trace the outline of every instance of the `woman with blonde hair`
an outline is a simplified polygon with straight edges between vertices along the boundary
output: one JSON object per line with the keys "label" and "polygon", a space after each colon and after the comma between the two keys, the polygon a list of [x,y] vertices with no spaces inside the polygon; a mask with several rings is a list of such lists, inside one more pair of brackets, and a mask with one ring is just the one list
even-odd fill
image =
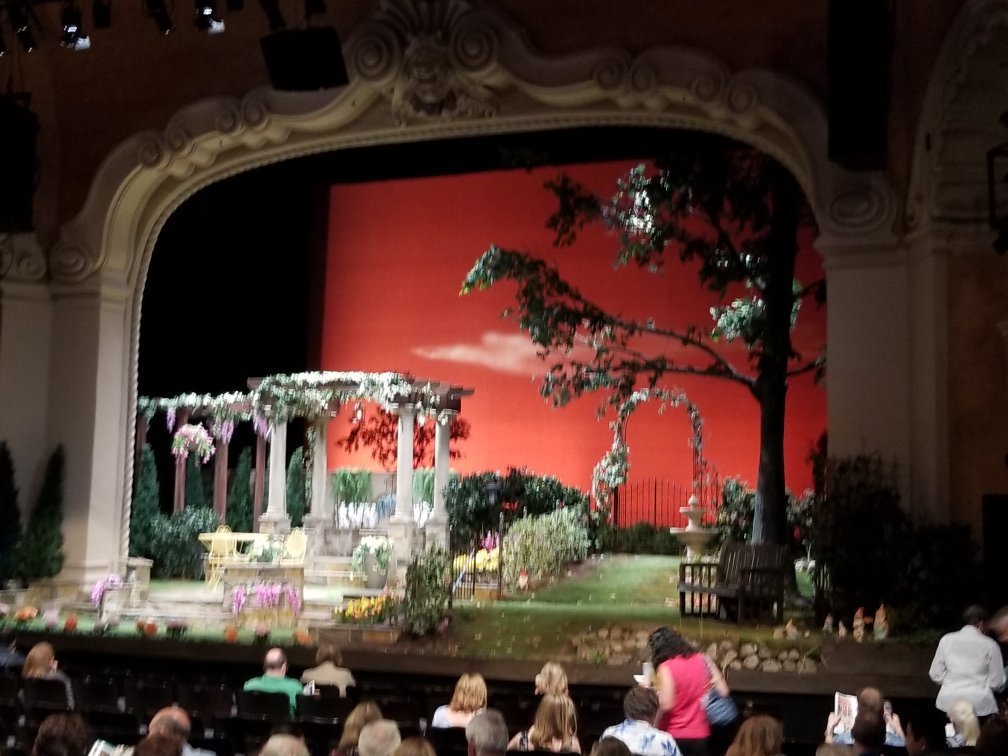
{"label": "woman with blonde hair", "polygon": [[568,684],[566,672],[560,664],[552,661],[548,661],[544,665],[539,673],[535,676],[535,695],[543,695],[550,693],[557,695],[568,695]]}
{"label": "woman with blonde hair", "polygon": [[980,724],[973,705],[967,700],[958,700],[951,705],[948,712],[948,717],[954,728],[954,734],[947,738],[947,743],[950,748],[975,747],[980,734]]}
{"label": "woman with blonde hair", "polygon": [[430,726],[436,728],[466,727],[474,716],[486,708],[488,691],[484,678],[479,673],[465,673],[457,681],[452,698],[449,704],[438,707],[433,714]]}
{"label": "woman with blonde hair", "polygon": [[767,715],[754,715],[744,720],[739,729],[734,740],[727,750],[724,756],[777,756],[782,753],[783,731],[781,723],[776,719]]}
{"label": "woman with blonde hair", "polygon": [[581,753],[580,744],[576,736],[577,724],[575,708],[570,696],[545,693],[537,709],[533,725],[529,728],[518,733],[508,744],[508,750],[526,751],[539,750],[568,753]]}
{"label": "woman with blonde hair", "polygon": [[382,714],[377,704],[372,701],[364,701],[359,704],[350,712],[345,721],[339,743],[329,756],[358,756],[358,743],[361,731],[367,724],[382,719]]}
{"label": "woman with blonde hair", "polygon": [[57,668],[58,664],[56,660],[53,646],[47,642],[41,642],[34,645],[27,654],[22,669],[22,679],[36,679],[57,680],[63,683],[66,689],[67,705],[70,710],[75,709],[72,684],[68,676]]}

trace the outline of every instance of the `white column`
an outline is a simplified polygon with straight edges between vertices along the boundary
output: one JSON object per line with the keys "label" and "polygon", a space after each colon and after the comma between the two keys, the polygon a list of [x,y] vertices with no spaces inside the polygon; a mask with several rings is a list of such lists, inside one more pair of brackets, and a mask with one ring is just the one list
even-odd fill
{"label": "white column", "polygon": [[272,430],[270,438],[267,510],[260,519],[259,530],[266,533],[283,533],[289,531],[290,522],[286,512],[286,437],[287,425],[286,421],[277,421],[272,424]]}
{"label": "white column", "polygon": [[426,526],[428,543],[436,543],[447,549],[449,545],[449,535],[444,490],[448,483],[450,470],[450,424],[456,413],[450,410],[440,410],[435,419],[435,441],[434,460],[435,476],[433,509]]}
{"label": "white column", "polygon": [[396,408],[398,416],[396,489],[396,498],[395,517],[399,520],[412,522],[413,515],[412,510],[413,454],[416,413],[415,406],[411,404],[403,404]]}
{"label": "white column", "polygon": [[312,452],[313,465],[312,474],[311,500],[309,510],[312,519],[329,520],[331,514],[327,489],[327,430],[330,418],[326,415],[314,421],[314,446]]}

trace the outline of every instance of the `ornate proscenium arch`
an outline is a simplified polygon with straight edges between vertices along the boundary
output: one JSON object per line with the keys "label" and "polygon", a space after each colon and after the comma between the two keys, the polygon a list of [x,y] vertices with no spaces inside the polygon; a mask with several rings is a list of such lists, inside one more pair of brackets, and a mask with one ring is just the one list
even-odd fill
{"label": "ornate proscenium arch", "polygon": [[689,415],[691,426],[691,437],[689,443],[692,450],[692,487],[695,494],[702,488],[707,466],[703,457],[702,420],[699,410],[689,399],[685,393],[679,390],[652,389],[642,388],[632,393],[619,407],[616,419],[609,423],[613,433],[613,444],[594,467],[592,479],[592,494],[597,506],[611,508],[614,488],[626,482],[629,466],[629,449],[625,438],[627,422],[632,414],[640,405],[652,400],[661,401],[659,413],[667,406],[683,407]]}
{"label": "ornate proscenium arch", "polygon": [[[134,408],[136,404],[139,331],[144,281],[159,229],[180,204],[200,189],[242,171],[300,156],[356,147],[511,132],[530,132],[577,126],[652,126],[713,132],[745,142],[775,157],[794,174],[811,203],[822,239],[854,246],[891,240],[896,202],[881,174],[851,174],[828,161],[824,107],[801,87],[773,71],[754,69],[732,74],[721,62],[694,50],[676,47],[651,48],[635,56],[613,46],[548,58],[530,47],[522,30],[495,8],[478,0],[382,0],[369,20],[353,31],[344,46],[351,83],[346,88],[312,93],[282,93],[263,87],[240,99],[222,97],[198,102],[181,110],[161,132],[145,131],[123,142],[100,167],[81,212],[65,225],[48,261],[57,292],[53,340],[77,338],[81,318],[72,314],[69,298],[84,291],[101,341],[94,353],[94,373],[105,377],[86,388],[75,385],[76,396],[56,390],[51,413],[66,414],[92,397],[102,423],[91,417],[73,432],[85,468],[69,484],[90,492],[81,507],[108,508],[99,501],[119,501],[121,534],[128,532]],[[71,353],[54,352],[52,376],[84,372]],[[107,470],[119,470],[117,481],[109,481]]]}

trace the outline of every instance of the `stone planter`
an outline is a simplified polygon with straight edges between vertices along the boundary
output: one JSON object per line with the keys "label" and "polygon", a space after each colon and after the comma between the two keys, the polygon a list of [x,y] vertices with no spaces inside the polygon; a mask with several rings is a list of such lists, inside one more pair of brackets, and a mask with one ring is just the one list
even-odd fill
{"label": "stone planter", "polygon": [[388,578],[388,568],[383,572],[379,571],[375,555],[369,553],[365,556],[364,561],[365,585],[368,589],[377,590],[383,589],[386,586]]}

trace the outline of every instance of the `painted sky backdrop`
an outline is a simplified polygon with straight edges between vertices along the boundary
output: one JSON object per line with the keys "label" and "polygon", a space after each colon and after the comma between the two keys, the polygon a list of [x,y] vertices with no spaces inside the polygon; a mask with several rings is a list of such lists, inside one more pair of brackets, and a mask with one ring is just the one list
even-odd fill
{"label": "painted sky backdrop", "polygon": [[[603,396],[587,396],[555,410],[537,392],[548,363],[541,362],[526,334],[500,315],[513,301],[515,286],[505,281],[486,291],[459,297],[460,285],[473,263],[491,244],[530,252],[551,262],[593,302],[636,319],[650,317],[665,325],[710,324],[709,308],[718,300],[701,288],[694,270],[673,259],[659,276],[633,267],[613,269],[616,238],[601,229],[587,230],[573,248],[556,249],[545,223],[556,202],[543,185],[557,170],[547,168],[337,185],[331,188],[320,355],[323,370],[396,371],[472,387],[476,394],[463,400],[462,412],[473,430],[453,468],[463,473],[521,467],[588,489],[594,465],[611,444],[610,415],[600,421],[595,415]],[[758,462],[759,406],[744,387],[732,382],[682,376],[667,385],[684,389],[703,415],[705,456],[719,474],[755,482]],[[641,408],[627,427],[632,480],[660,476],[687,485],[691,476],[690,431],[684,410]],[[826,424],[825,391],[804,375],[789,385],[786,442],[787,485],[796,492],[812,485],[806,456]],[[793,336],[797,351],[812,357],[825,341],[825,309],[805,306]],[[577,165],[566,169],[573,177],[606,197],[631,161]],[[330,427],[329,468],[352,466],[378,469],[365,451],[352,456],[335,446],[335,439],[346,434],[347,412]],[[799,257],[799,280],[810,281],[823,275],[818,256],[806,241]]]}

